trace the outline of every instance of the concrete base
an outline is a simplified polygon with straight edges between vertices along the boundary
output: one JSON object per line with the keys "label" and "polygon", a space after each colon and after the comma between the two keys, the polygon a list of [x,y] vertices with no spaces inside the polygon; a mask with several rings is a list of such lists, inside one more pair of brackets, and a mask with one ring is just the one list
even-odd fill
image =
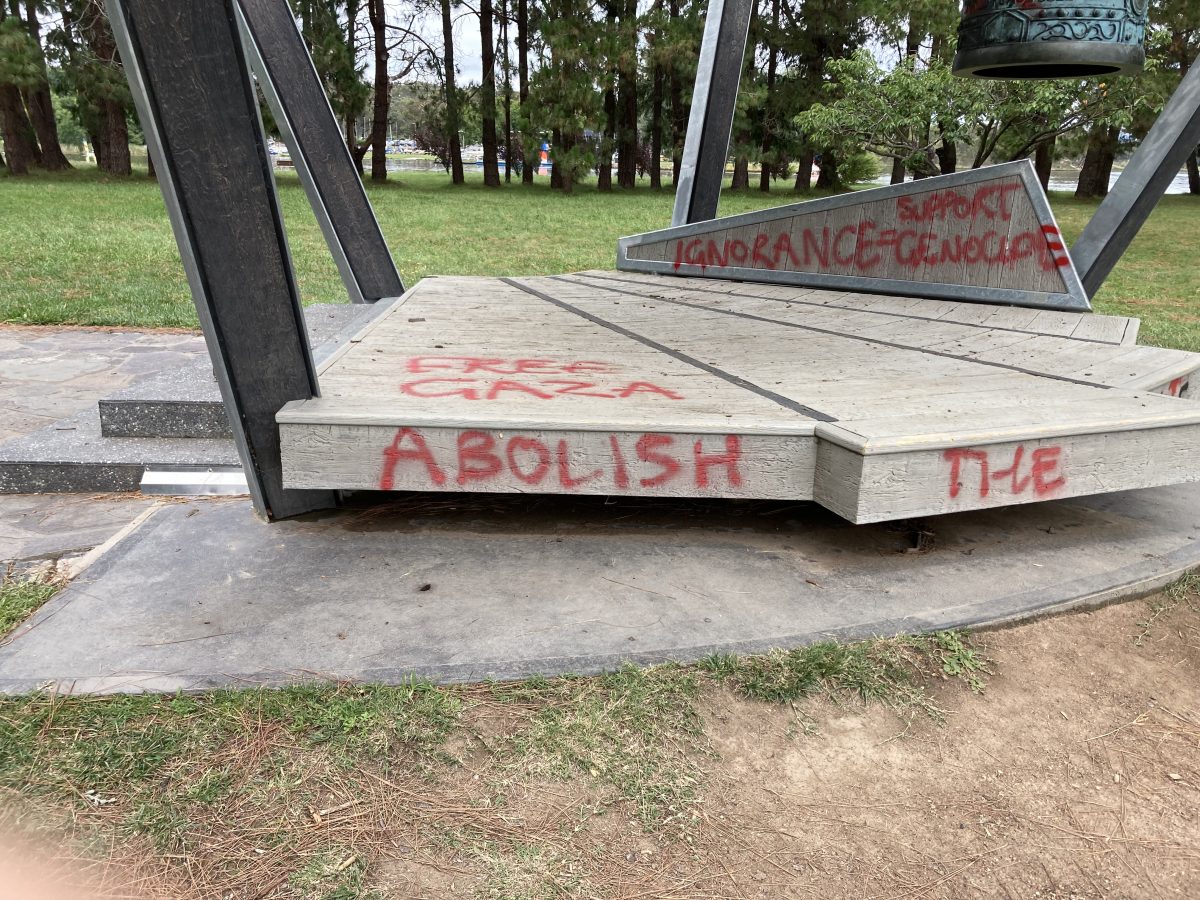
{"label": "concrete base", "polygon": [[49,603],[0,650],[0,689],[14,693],[53,684],[59,691],[162,691],[342,678],[395,682],[412,675],[455,681],[601,671],[629,661],[694,660],[715,652],[752,652],[816,641],[999,623],[1149,593],[1200,564],[1200,486],[1190,485],[951,515],[914,522],[852,526],[810,504],[407,495],[388,505],[351,508],[268,526],[254,518],[246,501],[197,501],[163,506]]}

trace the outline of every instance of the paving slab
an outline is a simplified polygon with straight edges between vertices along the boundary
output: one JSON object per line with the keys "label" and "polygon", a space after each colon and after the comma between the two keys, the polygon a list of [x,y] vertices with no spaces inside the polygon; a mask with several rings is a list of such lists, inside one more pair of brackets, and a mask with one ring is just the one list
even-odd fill
{"label": "paving slab", "polygon": [[123,332],[110,330],[0,325],[0,442],[49,426],[94,404],[102,398],[156,372],[179,368],[207,358],[203,339],[197,334]]}
{"label": "paving slab", "polygon": [[50,559],[82,553],[102,544],[154,503],[156,499],[134,495],[117,497],[109,495],[98,496],[55,494],[51,495],[0,495],[0,568],[8,564]]}
{"label": "paving slab", "polygon": [[404,495],[392,502],[332,511],[272,525],[259,521],[244,500],[193,501],[160,507],[0,647],[0,690],[19,693],[48,685],[75,692],[168,691],[339,678],[395,682],[416,674],[447,682],[602,671],[630,661],[696,660],[714,652],[754,652],[816,641],[999,623],[1148,593],[1200,564],[1200,486],[1188,485],[856,527],[809,503],[439,495]]}

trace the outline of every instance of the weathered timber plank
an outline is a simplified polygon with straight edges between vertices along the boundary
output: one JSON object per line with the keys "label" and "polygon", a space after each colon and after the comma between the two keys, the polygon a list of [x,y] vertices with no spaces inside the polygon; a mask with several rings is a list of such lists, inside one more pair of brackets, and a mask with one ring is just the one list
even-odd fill
{"label": "weathered timber plank", "polygon": [[[866,456],[862,462],[854,508],[849,516],[850,491],[830,490],[839,514],[861,523],[1019,504],[1200,480],[1200,424],[1180,427],[1015,441],[991,445]],[[849,480],[837,467],[849,464],[837,453],[825,467],[844,486]],[[818,499],[826,496],[818,489]]]}
{"label": "weathered timber plank", "polygon": [[283,424],[281,434],[289,487],[335,486],[343,489],[623,495],[811,499],[815,450],[814,437],[790,435],[683,434],[660,431],[585,432],[553,430],[312,425]]}

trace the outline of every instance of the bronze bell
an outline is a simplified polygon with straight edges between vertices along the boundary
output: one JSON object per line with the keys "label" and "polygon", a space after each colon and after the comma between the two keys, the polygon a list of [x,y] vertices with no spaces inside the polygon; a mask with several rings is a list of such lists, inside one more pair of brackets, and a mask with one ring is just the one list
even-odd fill
{"label": "bronze bell", "polygon": [[1073,78],[1140,72],[1145,64],[1144,40],[1147,22],[1148,0],[1088,0],[1079,3],[1062,0],[966,0],[959,29],[958,49],[952,66],[955,75],[983,78],[1034,79]]}

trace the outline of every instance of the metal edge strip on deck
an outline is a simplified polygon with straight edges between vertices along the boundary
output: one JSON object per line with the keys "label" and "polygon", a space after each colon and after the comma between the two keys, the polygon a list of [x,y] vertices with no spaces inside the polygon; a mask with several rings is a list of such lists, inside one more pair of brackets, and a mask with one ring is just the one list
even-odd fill
{"label": "metal edge strip on deck", "polygon": [[[640,334],[587,312],[567,302],[560,300],[510,278],[500,278],[502,282],[591,322],[660,352],[676,360],[702,370],[731,384],[769,400],[791,411],[820,422],[836,422],[835,417],[771,391],[745,379],[710,365]],[[568,283],[564,278],[555,278]]]}
{"label": "metal edge strip on deck", "polygon": [[[717,313],[784,327],[793,328],[904,351],[915,352],[946,358],[965,363],[997,368],[1034,376],[1105,390],[1113,389],[1109,385],[1042,372],[1008,364],[955,355],[941,351],[896,343],[879,339],[846,333],[811,325],[806,325],[738,311],[713,307],[660,297],[653,300],[707,312]],[[549,276],[550,278],[583,287],[647,299],[644,295],[609,287],[570,280],[571,276]]]}

